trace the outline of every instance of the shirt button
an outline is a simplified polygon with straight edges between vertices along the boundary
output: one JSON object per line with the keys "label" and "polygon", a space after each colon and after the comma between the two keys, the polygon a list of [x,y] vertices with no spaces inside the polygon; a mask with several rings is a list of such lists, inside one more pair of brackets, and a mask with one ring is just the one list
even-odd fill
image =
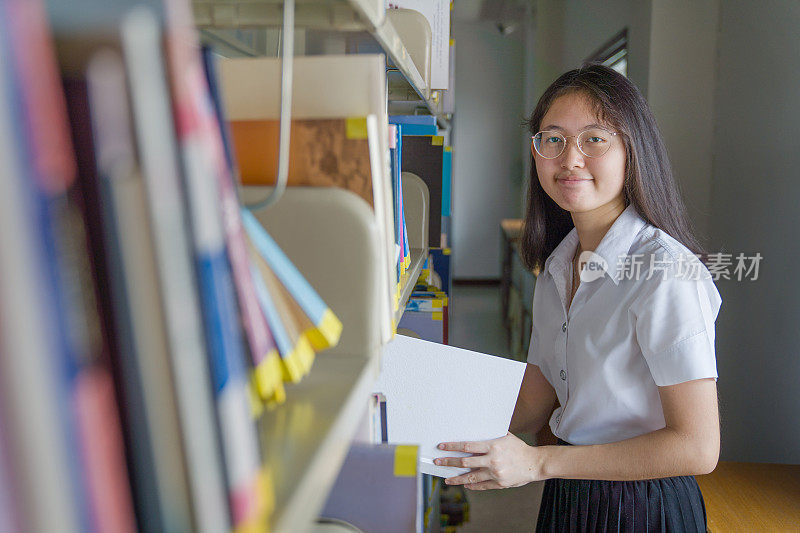
{"label": "shirt button", "polygon": [[562,380],[566,380],[567,375],[565,371],[565,370],[562,369],[560,372],[560,376]]}
{"label": "shirt button", "polygon": [[566,332],[567,328],[567,322],[564,322],[562,325],[562,332]]}
{"label": "shirt button", "polygon": [[556,416],[556,422],[559,423],[560,423],[561,416],[560,414]]}

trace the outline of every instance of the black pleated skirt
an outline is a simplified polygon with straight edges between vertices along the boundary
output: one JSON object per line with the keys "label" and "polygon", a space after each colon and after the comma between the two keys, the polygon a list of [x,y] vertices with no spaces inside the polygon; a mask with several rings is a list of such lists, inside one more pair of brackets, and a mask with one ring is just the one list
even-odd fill
{"label": "black pleated skirt", "polygon": [[[706,533],[706,509],[700,489],[694,476],[677,476],[657,479],[630,481],[586,480],[576,479],[546,479],[536,528],[536,532],[699,532]],[[559,439],[560,446],[570,444]]]}

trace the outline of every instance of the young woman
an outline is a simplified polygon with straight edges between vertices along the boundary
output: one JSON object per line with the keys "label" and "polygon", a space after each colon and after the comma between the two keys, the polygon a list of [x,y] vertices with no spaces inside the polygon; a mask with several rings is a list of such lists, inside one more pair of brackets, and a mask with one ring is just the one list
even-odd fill
{"label": "young woman", "polygon": [[519,486],[532,481],[546,480],[536,531],[706,531],[705,505],[694,475],[710,473],[717,464],[720,443],[713,327],[722,301],[705,265],[697,257],[705,257],[692,233],[655,119],[639,90],[623,76],[604,66],[591,65],[562,74],[543,94],[528,123],[533,136],[531,184],[521,252],[531,268],[539,270],[533,305],[533,328],[527,367],[510,430],[537,432],[548,419],[559,446],[530,446],[510,433],[493,441],[444,443],[440,449],[472,453],[471,457],[439,459],[438,464],[471,468],[471,472],[445,481],[478,490]]}

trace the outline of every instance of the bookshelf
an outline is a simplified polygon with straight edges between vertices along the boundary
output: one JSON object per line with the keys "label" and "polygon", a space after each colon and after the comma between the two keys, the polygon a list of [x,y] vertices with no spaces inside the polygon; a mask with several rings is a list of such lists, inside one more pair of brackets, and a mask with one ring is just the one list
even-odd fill
{"label": "bookshelf", "polygon": [[287,402],[278,409],[264,413],[259,423],[265,462],[272,472],[275,490],[275,510],[270,518],[271,531],[301,532],[312,524],[325,502],[329,491],[335,480],[365,408],[365,401],[379,372],[379,357],[377,352],[366,357],[341,355],[333,357],[323,354],[318,357],[309,375],[299,384],[287,386]]}
{"label": "bookshelf", "polygon": [[[295,27],[300,28],[355,32],[364,31],[369,33],[394,64],[401,76],[391,76],[390,91],[392,95],[405,95],[401,99],[406,100],[409,94],[416,94],[432,116],[436,116],[440,128],[449,129],[449,118],[442,110],[441,92],[432,90],[425,81],[392,21],[391,12],[387,16],[382,0],[296,0]],[[199,29],[211,32],[212,39],[228,41],[229,45],[236,46],[217,30],[228,29],[280,26],[283,19],[282,0],[192,0],[195,22]],[[250,46],[238,47],[244,53],[249,53]]]}
{"label": "bookshelf", "polygon": [[[413,175],[403,185],[412,253],[408,270],[398,284],[398,311],[390,313],[395,290],[386,220],[392,220],[391,188],[386,188],[383,214],[353,193],[334,188],[291,187],[273,207],[244,215],[250,234],[241,233],[238,204],[210,110],[188,96],[208,96],[193,75],[204,71],[176,33],[164,43],[159,10],[118,2],[97,29],[54,16],[67,29],[55,44],[48,91],[24,91],[39,81],[0,68],[0,147],[9,179],[2,182],[6,242],[28,255],[0,252],[0,283],[13,298],[0,304],[0,347],[7,353],[42,356],[0,358],[3,373],[15,381],[1,398],[29,398],[35,405],[14,404],[13,423],[27,433],[6,430],[7,413],[0,422],[0,453],[11,435],[18,448],[42,453],[24,453],[25,521],[39,525],[34,530],[81,530],[99,510],[107,522],[97,530],[124,530],[110,525],[145,520],[169,530],[221,531],[228,523],[261,525],[269,504],[261,496],[260,459],[270,472],[274,509],[268,518],[270,531],[305,531],[311,529],[364,418],[392,318],[398,321],[427,257],[428,189]],[[309,373],[298,383],[286,383],[286,402],[264,383],[260,355],[287,356],[269,376],[296,382],[292,350],[278,350],[274,339],[250,343],[242,331],[278,331],[279,322],[252,321],[245,302],[255,303],[265,315],[268,287],[241,283],[249,265],[252,278],[261,280],[252,262],[269,263],[270,252],[244,248],[255,232],[254,215],[286,255],[346,327],[336,346],[319,354]],[[8,75],[15,91],[37,97],[23,103],[27,112],[45,108],[44,99],[66,96],[68,114],[48,117],[76,142],[73,155],[67,142],[39,144],[68,161],[77,156],[80,178],[55,193],[43,190],[14,165],[29,165],[27,143],[41,139],[15,133],[14,99],[4,92]],[[300,1],[301,22],[323,16],[344,31],[366,31],[398,65],[399,74],[433,113],[437,101],[403,43],[380,1]],[[269,22],[247,14],[249,9],[281,9],[280,1],[194,2],[195,10],[212,5],[209,34],[239,55],[264,55],[264,38],[248,39],[248,29]],[[386,122],[384,57],[372,56],[369,90],[369,112],[347,115],[365,118],[370,144],[370,169],[389,162],[387,132],[374,126]],[[82,341],[95,360],[80,362],[80,372],[103,373],[106,389],[85,391],[61,375],[64,387],[46,386],[51,395],[32,394],[57,365],[49,355],[78,353]],[[92,434],[73,435],[66,430],[84,419],[53,423],[71,404],[74,391],[89,394],[97,411],[81,410],[81,417],[103,412]],[[44,38],[46,30],[24,26],[14,34],[16,49],[47,50],[27,37]],[[44,266],[55,240],[67,250],[52,263],[88,277],[51,276]],[[204,391],[209,397],[202,401],[181,396],[177,407],[163,400],[177,394],[171,373],[181,374],[183,390]],[[47,224],[29,228],[24,223],[39,224],[27,194],[35,195],[47,210]],[[222,420],[214,435],[187,431],[190,415],[209,426]],[[265,187],[241,187],[239,200],[245,205],[265,196]],[[69,216],[73,227],[50,238],[50,222]],[[68,308],[60,306],[52,294],[71,295],[78,288],[86,292]],[[261,394],[258,422],[251,421],[247,393]],[[65,333],[73,318],[87,318],[86,330],[72,338]],[[116,473],[114,479],[77,479],[91,468]],[[200,369],[211,362],[211,377],[186,371],[187,360]],[[267,265],[266,276],[280,289],[276,266]],[[210,445],[188,459],[189,442]],[[111,49],[99,49],[93,32],[102,32]],[[286,287],[270,294],[290,305]],[[179,260],[184,275],[167,277]],[[214,468],[231,479],[208,479]],[[0,42],[0,62],[12,57]],[[175,237],[154,246],[153,235]],[[189,320],[196,343],[186,342]],[[6,477],[0,476],[0,490],[9,488]],[[119,466],[132,457],[128,474]],[[43,121],[35,121],[34,131],[41,134]],[[40,514],[42,502],[55,512]],[[48,324],[37,333],[29,324]],[[51,291],[39,291],[42,279]],[[251,377],[259,390],[248,390]],[[0,512],[0,527],[9,518]]]}

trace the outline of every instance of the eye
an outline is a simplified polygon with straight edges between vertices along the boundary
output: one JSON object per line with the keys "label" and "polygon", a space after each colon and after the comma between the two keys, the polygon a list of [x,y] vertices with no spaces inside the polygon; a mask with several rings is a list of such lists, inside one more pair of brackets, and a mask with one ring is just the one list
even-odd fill
{"label": "eye", "polygon": [[545,138],[545,143],[557,143],[562,142],[562,139],[560,137],[556,136],[552,136]]}
{"label": "eye", "polygon": [[589,136],[585,141],[585,142],[590,143],[601,143],[606,141],[606,139],[598,136]]}

